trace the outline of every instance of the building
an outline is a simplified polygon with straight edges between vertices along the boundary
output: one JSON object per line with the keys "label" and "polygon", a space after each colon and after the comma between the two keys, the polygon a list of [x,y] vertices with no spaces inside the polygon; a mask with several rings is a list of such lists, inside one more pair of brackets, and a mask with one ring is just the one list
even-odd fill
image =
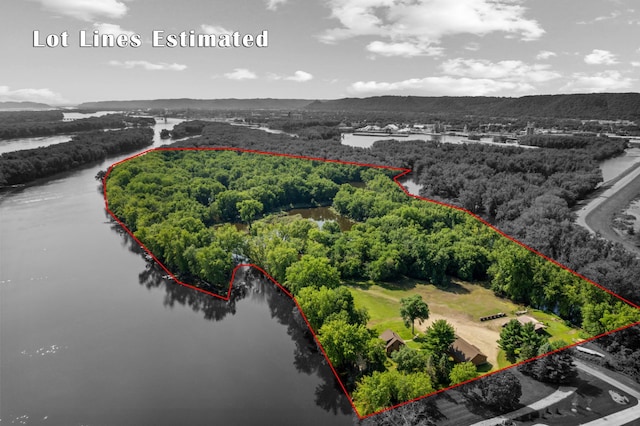
{"label": "building", "polygon": [[390,356],[392,352],[399,350],[405,343],[401,337],[397,334],[391,330],[387,329],[379,336],[385,343],[385,350],[388,356]]}
{"label": "building", "polygon": [[526,315],[521,315],[517,317],[517,319],[520,324],[524,326],[528,323],[533,323],[534,325],[534,329],[537,333],[541,333],[546,327],[546,325],[545,325],[536,319],[530,316]]}
{"label": "building", "polygon": [[476,366],[483,364],[487,362],[487,356],[482,353],[477,347],[456,335],[456,339],[452,344],[449,349],[450,354],[457,363],[468,362],[472,362]]}

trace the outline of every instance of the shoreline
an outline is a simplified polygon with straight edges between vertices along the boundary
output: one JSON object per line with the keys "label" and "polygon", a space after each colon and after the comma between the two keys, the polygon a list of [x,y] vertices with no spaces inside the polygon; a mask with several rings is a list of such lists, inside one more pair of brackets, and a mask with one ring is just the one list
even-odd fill
{"label": "shoreline", "polygon": [[640,163],[636,163],[630,167],[614,179],[597,189],[581,208],[577,212],[578,216],[575,223],[585,228],[590,232],[610,241],[619,243],[636,256],[640,256],[640,248],[616,232],[613,226],[613,218],[616,213],[623,210],[636,198],[640,195]]}

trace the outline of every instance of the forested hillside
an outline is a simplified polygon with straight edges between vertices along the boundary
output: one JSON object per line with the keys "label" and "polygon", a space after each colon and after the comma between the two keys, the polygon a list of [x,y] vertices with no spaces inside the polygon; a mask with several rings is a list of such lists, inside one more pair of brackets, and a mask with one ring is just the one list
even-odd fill
{"label": "forested hillside", "polygon": [[309,104],[312,100],[296,99],[276,99],[267,98],[263,99],[214,99],[210,100],[194,99],[166,99],[148,100],[114,101],[86,102],[79,105],[78,109],[97,110],[113,110],[118,111],[122,110],[153,109],[186,110],[190,109],[197,110],[275,110],[300,109]]}
{"label": "forested hillside", "polygon": [[527,96],[518,98],[479,97],[450,97],[384,96],[365,98],[349,98],[325,101],[317,101],[307,106],[308,110],[327,111],[392,111],[415,112],[437,115],[451,115],[455,116],[470,115],[486,117],[537,117],[587,119],[624,119],[635,120],[640,119],[640,93],[603,93],[597,94],[548,95]]}

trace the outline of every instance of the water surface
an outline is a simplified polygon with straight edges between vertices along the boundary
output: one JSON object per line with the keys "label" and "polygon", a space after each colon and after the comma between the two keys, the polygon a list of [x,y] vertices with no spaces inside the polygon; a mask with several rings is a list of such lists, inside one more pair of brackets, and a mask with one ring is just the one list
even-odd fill
{"label": "water surface", "polygon": [[[353,412],[299,317],[292,302],[256,273],[241,274],[231,302],[225,302],[164,280],[161,271],[145,262],[138,246],[108,219],[94,174],[129,154],[1,194],[0,202],[0,423],[12,424],[103,425],[264,425],[268,424],[353,425]],[[155,146],[165,143],[158,138],[159,129],[173,127],[173,123],[156,125]]]}

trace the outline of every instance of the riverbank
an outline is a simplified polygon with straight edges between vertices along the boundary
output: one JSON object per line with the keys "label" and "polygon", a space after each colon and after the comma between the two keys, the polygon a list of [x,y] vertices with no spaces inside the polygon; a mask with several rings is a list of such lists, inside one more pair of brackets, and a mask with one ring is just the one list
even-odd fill
{"label": "riverbank", "polygon": [[640,256],[640,248],[616,231],[613,226],[614,215],[627,207],[640,193],[640,163],[636,163],[617,178],[604,185],[594,192],[588,203],[578,211],[577,224],[607,240],[620,243],[629,251]]}

